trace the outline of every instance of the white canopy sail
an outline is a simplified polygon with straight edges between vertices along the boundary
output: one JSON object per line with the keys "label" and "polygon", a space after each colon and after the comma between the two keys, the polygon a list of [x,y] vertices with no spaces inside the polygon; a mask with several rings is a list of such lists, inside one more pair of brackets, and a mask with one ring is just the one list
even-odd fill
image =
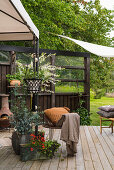
{"label": "white canopy sail", "polygon": [[114,48],[100,45],[90,43],[74,39],[71,38],[66,36],[60,35],[57,36],[68,39],[74,42],[82,47],[86,50],[89,51],[89,52],[102,57],[114,57]]}
{"label": "white canopy sail", "polygon": [[34,34],[38,39],[39,37],[39,32],[35,25],[33,23],[30,17],[24,8],[20,0],[0,0],[0,41],[20,40],[33,40]]}

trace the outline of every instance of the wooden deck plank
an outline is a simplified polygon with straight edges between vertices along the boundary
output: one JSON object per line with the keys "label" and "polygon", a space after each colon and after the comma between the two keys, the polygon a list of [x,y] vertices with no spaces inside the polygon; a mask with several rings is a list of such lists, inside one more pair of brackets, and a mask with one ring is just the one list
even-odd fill
{"label": "wooden deck plank", "polygon": [[[105,142],[106,142],[110,149],[113,155],[114,155],[114,142],[112,143],[111,139],[110,141],[110,137],[111,133],[107,130],[109,129],[105,129],[102,133],[102,135],[100,136],[104,137]],[[99,131],[100,134],[100,127],[97,127]],[[109,133],[108,134],[108,132],[109,132]],[[114,137],[113,136],[113,138],[114,138]]]}
{"label": "wooden deck plank", "polygon": [[37,161],[34,161],[30,169],[31,170],[39,170],[41,166],[43,161],[41,160]]}
{"label": "wooden deck plank", "polygon": [[112,170],[112,167],[111,167],[106,155],[105,154],[104,149],[103,151],[102,145],[99,140],[94,130],[93,131],[93,127],[88,127],[93,140],[96,148],[99,155],[99,157],[101,161],[102,165],[104,169],[105,170]]}
{"label": "wooden deck plank", "polygon": [[[99,127],[88,127],[84,126],[80,128],[80,138],[79,142],[77,146],[77,151],[76,156],[72,157],[67,157],[66,146],[65,142],[61,141],[60,138],[60,130],[55,130],[53,139],[57,140],[61,145],[61,146],[53,159],[48,160],[44,160],[30,161],[24,162],[20,161],[20,156],[15,154],[12,149],[10,144],[12,143],[8,144],[7,139],[11,137],[11,132],[7,131],[0,132],[0,137],[2,145],[0,148],[0,170],[93,170],[91,169],[98,170],[110,170],[114,169],[114,134],[111,134],[111,133],[110,129],[103,129],[103,132],[101,136],[100,132]],[[45,137],[48,137],[49,129],[44,129],[46,133]],[[5,146],[3,145],[8,145],[10,146]]]}
{"label": "wooden deck plank", "polygon": [[14,158],[15,155],[11,153],[13,152],[11,147],[11,152],[4,161],[1,162],[0,167],[3,168],[7,168],[5,167],[9,166],[10,161]]}
{"label": "wooden deck plank", "polygon": [[[67,157],[66,146],[65,142],[61,141],[59,137],[58,143],[59,142],[61,145],[61,146],[59,150],[60,150],[59,154],[60,153],[59,163],[58,166],[58,170],[66,170],[67,168]],[[59,130],[59,133],[61,133],[61,130]]]}
{"label": "wooden deck plank", "polygon": [[104,131],[107,135],[108,137],[111,141],[114,146],[114,133],[111,133],[111,130],[109,129],[106,130],[106,128]]}
{"label": "wooden deck plank", "polygon": [[0,164],[1,166],[2,162],[6,161],[4,160],[8,158],[7,157],[11,154],[12,151],[11,148],[7,147],[5,147],[5,152],[3,152],[3,153],[0,157]]}
{"label": "wooden deck plank", "polygon": [[[17,163],[20,159],[19,155],[15,155],[15,153],[13,153],[11,154],[12,158],[13,159],[9,159],[8,163],[4,166],[6,170],[7,169],[9,168],[9,170],[12,170],[14,167],[15,169],[15,167]],[[10,158],[10,155],[9,156]]]}
{"label": "wooden deck plank", "polygon": [[48,170],[49,167],[51,162],[51,158],[50,160],[43,160],[42,164],[39,170]]}
{"label": "wooden deck plank", "polygon": [[79,142],[77,146],[76,160],[76,166],[77,170],[85,170],[84,161],[83,153],[82,149],[81,140],[79,137]]}
{"label": "wooden deck plank", "polygon": [[95,146],[89,131],[87,125],[85,128],[84,126],[85,133],[87,138],[88,144],[90,151],[90,155],[91,153],[92,160],[94,167],[95,170],[103,170],[103,168],[101,162],[100,162],[98,154]]}
{"label": "wooden deck plank", "polygon": [[58,170],[67,170],[67,161],[66,148],[66,144],[65,143],[61,141],[60,143],[61,145],[61,149],[60,147],[61,152],[60,150],[61,155],[59,161]]}
{"label": "wooden deck plank", "polygon": [[67,166],[67,170],[76,170],[76,159],[74,155],[73,157],[69,157],[67,158],[68,162]]}
{"label": "wooden deck plank", "polygon": [[109,161],[112,168],[113,170],[114,168],[114,156],[109,147],[105,141],[105,136],[104,138],[101,134],[100,135],[98,130],[97,127],[94,127],[94,130],[97,135],[98,138],[100,142],[101,143],[105,153],[108,159],[108,161]]}
{"label": "wooden deck plank", "polygon": [[84,128],[82,127],[80,127],[80,133],[81,139],[82,147],[84,158],[85,169],[87,170],[92,169],[90,170],[94,170],[93,162],[92,161],[90,152],[87,140],[84,130]]}
{"label": "wooden deck plank", "polygon": [[26,161],[24,165],[21,169],[22,170],[27,170],[31,168],[32,167],[33,161]]}
{"label": "wooden deck plank", "polygon": [[[50,165],[49,170],[57,170],[58,169],[59,161],[59,154],[61,151],[60,147],[59,149],[55,155],[56,156],[52,158]],[[60,130],[55,129],[57,130],[54,131],[53,139],[58,141],[59,143],[60,134]]]}

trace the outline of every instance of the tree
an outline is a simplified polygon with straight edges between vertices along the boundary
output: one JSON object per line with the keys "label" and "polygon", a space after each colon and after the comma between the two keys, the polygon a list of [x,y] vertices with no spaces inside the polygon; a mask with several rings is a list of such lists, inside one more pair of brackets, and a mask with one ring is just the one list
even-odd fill
{"label": "tree", "polygon": [[[84,3],[84,0],[74,0],[76,1],[68,0],[42,0],[21,0],[25,8],[29,14],[31,18],[39,30],[40,32],[40,48],[54,49],[61,50],[84,51],[86,51],[84,49],[70,41],[60,38],[50,34],[48,33],[51,32],[56,34],[60,34],[68,36],[73,38],[76,39],[107,46],[112,46],[112,39],[106,36],[109,34],[106,32],[110,32],[113,27],[113,18],[112,11],[101,7],[100,2],[99,0],[95,0],[95,2],[92,2],[92,0],[88,3]],[[108,74],[109,74],[110,69],[112,66],[111,60],[97,57],[98,56],[91,55],[91,87],[95,90],[103,87],[104,89],[107,85],[107,81],[109,78]]]}

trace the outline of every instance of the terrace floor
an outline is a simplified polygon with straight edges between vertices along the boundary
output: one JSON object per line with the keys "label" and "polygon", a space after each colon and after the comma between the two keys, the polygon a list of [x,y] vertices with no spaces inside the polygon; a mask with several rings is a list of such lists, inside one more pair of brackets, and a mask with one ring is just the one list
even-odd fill
{"label": "terrace floor", "polygon": [[[77,154],[73,157],[67,157],[66,154],[66,150],[65,143],[61,141],[60,140],[60,130],[55,130],[54,135],[54,139],[58,140],[58,142],[62,144],[56,155],[53,159],[47,160],[21,162],[19,156],[14,154],[13,149],[12,151],[10,136],[11,138],[11,131],[9,134],[9,131],[0,132],[0,170],[114,170],[114,134],[111,134],[111,129],[103,129],[103,132],[101,136],[100,132],[99,127],[93,126],[81,126],[80,129],[80,139],[77,148]],[[48,129],[44,129],[46,130],[46,134],[48,134]]]}

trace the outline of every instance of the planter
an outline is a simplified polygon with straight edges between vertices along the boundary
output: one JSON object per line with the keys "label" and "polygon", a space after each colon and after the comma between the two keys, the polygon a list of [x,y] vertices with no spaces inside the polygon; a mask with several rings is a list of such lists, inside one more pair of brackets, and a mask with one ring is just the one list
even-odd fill
{"label": "planter", "polygon": [[10,82],[10,86],[17,86],[15,85],[20,86],[21,83],[20,80],[11,80]]}
{"label": "planter", "polygon": [[33,151],[31,151],[31,147],[29,146],[27,146],[23,144],[21,144],[20,147],[20,155],[21,161],[35,160],[44,159],[48,159],[50,158],[45,155],[37,151],[37,150],[34,146]]}
{"label": "planter", "polygon": [[38,93],[40,91],[41,87],[41,81],[43,80],[39,79],[34,78],[30,79],[25,79],[25,84],[26,82],[28,92],[33,93]]}
{"label": "planter", "polygon": [[24,144],[29,143],[30,139],[30,135],[20,135],[15,131],[14,133],[13,131],[12,138],[12,145],[14,152],[18,155],[20,155],[20,144]]}

